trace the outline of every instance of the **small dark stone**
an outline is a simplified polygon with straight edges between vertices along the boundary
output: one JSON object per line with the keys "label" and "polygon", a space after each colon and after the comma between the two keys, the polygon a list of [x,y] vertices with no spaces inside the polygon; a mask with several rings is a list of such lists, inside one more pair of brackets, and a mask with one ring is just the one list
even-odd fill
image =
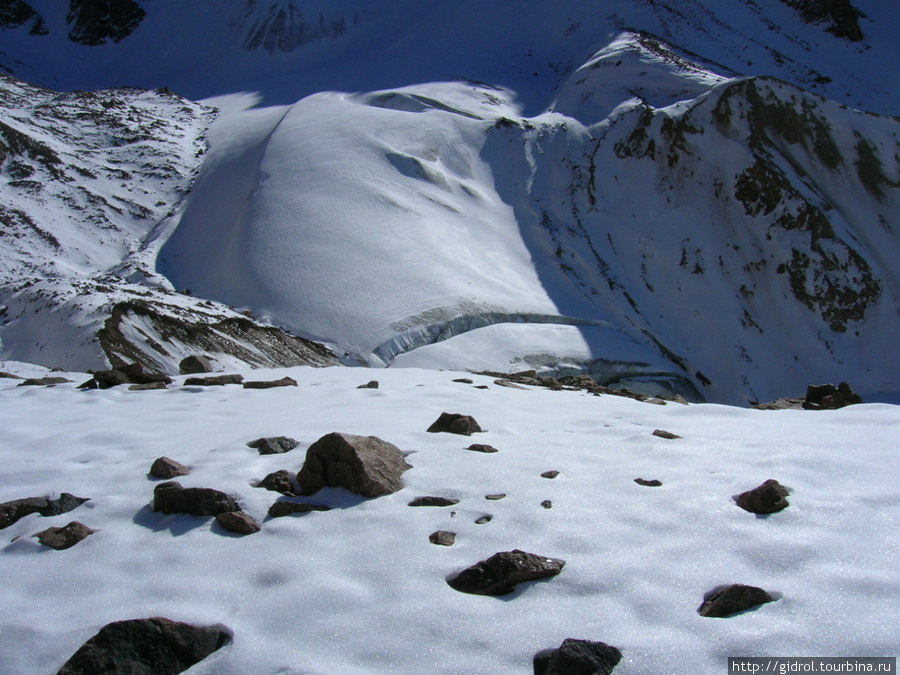
{"label": "small dark stone", "polygon": [[477,389],[486,390],[490,388],[486,385],[475,385],[474,389],[475,388]]}
{"label": "small dark stone", "polygon": [[474,521],[474,523],[479,525],[489,523],[493,518],[493,516],[487,514],[480,517]]}
{"label": "small dark stone", "polygon": [[52,527],[34,535],[42,545],[47,546],[56,550],[64,550],[70,548],[95,532],[78,521],[74,521],[62,527]]}
{"label": "small dark stone", "polygon": [[665,430],[657,429],[653,431],[652,435],[665,439],[672,440],[681,439],[682,437],[673,433],[667,431]]}
{"label": "small dark stone", "polygon": [[297,381],[289,377],[285,377],[278,380],[266,381],[249,381],[243,383],[243,389],[265,389],[292,386],[297,387],[298,385]]}
{"label": "small dark stone", "polygon": [[178,675],[204,659],[229,641],[229,635],[214,628],[199,627],[158,617],[115,622],[105,626],[73,655],[56,675],[90,675],[127,673],[137,675]]}
{"label": "small dark stone", "polygon": [[372,380],[365,384],[358,386],[357,389],[379,389],[379,382],[376,380]]}
{"label": "small dark stone", "polygon": [[787,498],[789,491],[774,479],[769,479],[754,489],[740,494],[736,498],[737,505],[744,510],[757,514],[769,514],[781,511],[789,505]]}
{"label": "small dark stone", "polygon": [[506,493],[500,493],[496,494],[490,494],[485,496],[485,499],[495,501],[504,499],[506,497]]}
{"label": "small dark stone", "polygon": [[724,618],[759,605],[775,601],[770,594],[761,588],[738,584],[734,584],[714,591],[707,595],[697,611],[704,617],[717,618]]}
{"label": "small dark stone", "polygon": [[54,385],[70,382],[68,379],[61,377],[42,377],[40,378],[28,378],[23,380],[18,386],[56,386]]}
{"label": "small dark stone", "polygon": [[238,534],[247,535],[255,533],[260,531],[260,526],[252,517],[241,511],[234,511],[230,512],[224,512],[216,515],[216,521],[225,529]]}
{"label": "small dark stone", "polygon": [[472,444],[466,448],[467,450],[484,453],[496,453],[499,451],[491,445],[483,444]]}
{"label": "small dark stone", "polygon": [[282,454],[290,451],[298,447],[299,442],[294,439],[284,436],[272,437],[259,438],[246,444],[248,447],[257,449],[260,455]]}
{"label": "small dark stone", "polygon": [[552,504],[551,500],[545,500],[541,502],[541,506],[546,509],[548,509],[552,508]]}
{"label": "small dark stone", "polygon": [[201,517],[206,516],[215,516],[221,513],[240,510],[239,506],[234,499],[224,493],[214,489],[197,487],[183,488],[179,483],[172,481],[157,485],[154,491],[153,511],[169,514],[182,513]]}
{"label": "small dark stone", "polygon": [[177,476],[188,475],[190,471],[189,468],[167,457],[160,457],[153,462],[150,469],[149,474],[154,477],[168,480]]}
{"label": "small dark stone", "polygon": [[403,488],[402,474],[411,467],[405,460],[400,450],[392,444],[372,436],[367,437],[337,433],[330,433],[321,438],[308,448],[304,464],[297,477],[301,494],[310,495],[325,487],[343,487],[352,493],[371,498],[393,493]]}
{"label": "small dark stone", "polygon": [[417,507],[442,507],[451,506],[459,503],[458,499],[433,496],[422,496],[414,499],[408,503],[408,506]]}
{"label": "small dark stone", "polygon": [[533,659],[534,675],[610,675],[622,658],[622,654],[619,649],[602,642],[595,642],[584,640],[566,639],[557,649],[536,654]]}
{"label": "small dark stone", "polygon": [[332,508],[322,505],[317,505],[301,502],[278,501],[271,506],[268,512],[268,516],[272,518],[284,517],[290,515],[300,513],[308,513],[314,511],[328,511]]}
{"label": "small dark stone", "polygon": [[179,365],[179,373],[183,375],[189,375],[207,373],[213,372],[213,367],[208,358],[201,355],[192,355],[183,359]]}
{"label": "small dark stone", "polygon": [[640,485],[650,487],[657,487],[662,486],[662,482],[658,480],[646,480],[642,478],[637,478],[633,481]]}
{"label": "small dark stone", "polygon": [[439,530],[429,535],[429,541],[433,544],[443,546],[451,546],[455,543],[456,533],[448,531]]}
{"label": "small dark stone", "polygon": [[459,378],[451,380],[456,383],[473,384],[473,380],[472,380],[468,378]]}
{"label": "small dark stone", "polygon": [[555,470],[551,470],[545,472],[541,474],[541,477],[548,479],[555,479],[560,473],[561,472]]}
{"label": "small dark stone", "polygon": [[243,376],[236,374],[227,374],[215,376],[186,378],[184,382],[184,386],[222,386],[230,384],[242,384],[243,380]]}
{"label": "small dark stone", "polygon": [[280,470],[269,474],[260,481],[255,487],[262,488],[272,491],[278,492],[282,494],[293,494],[294,489],[291,480],[291,474],[286,470]]}
{"label": "small dark stone", "polygon": [[470,416],[452,413],[442,413],[438,419],[426,430],[432,433],[444,432],[470,436],[473,433],[482,432],[481,428],[475,420]]}
{"label": "small dark stone", "polygon": [[565,565],[564,561],[543,557],[516,549],[512,551],[499,553],[464,570],[447,581],[450,586],[458,591],[472,594],[498,596],[512,592],[518,583],[551,577],[559,574]]}
{"label": "small dark stone", "polygon": [[36,513],[44,517],[50,517],[64,514],[78,507],[90,499],[76,497],[68,493],[62,493],[58,499],[50,500],[44,497],[25,498],[0,504],[0,529],[5,529],[27,515]]}

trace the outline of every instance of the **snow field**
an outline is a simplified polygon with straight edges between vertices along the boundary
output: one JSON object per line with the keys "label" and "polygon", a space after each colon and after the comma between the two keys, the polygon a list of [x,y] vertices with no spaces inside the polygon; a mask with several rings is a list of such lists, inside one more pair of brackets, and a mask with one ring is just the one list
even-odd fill
{"label": "snow field", "polygon": [[[10,675],[54,672],[88,638],[109,621],[152,616],[226,627],[235,639],[190,671],[194,673],[396,674],[482,672],[529,673],[532,654],[570,637],[607,641],[625,652],[616,674],[659,672],[721,673],[728,655],[896,655],[895,619],[900,603],[897,469],[894,454],[898,407],[873,403],[832,412],[765,412],[711,405],[652,405],[615,397],[497,387],[490,378],[467,375],[489,390],[450,381],[466,374],[402,368],[378,371],[379,390],[357,390],[372,371],[299,368],[252,372],[252,380],[292,376],[300,387],[261,391],[172,386],[166,392],[78,391],[71,385],[17,389],[15,380],[0,380],[0,443],[5,455],[0,501],[69,492],[92,501],[55,519],[29,516],[1,532],[0,575],[10,580],[0,615],[0,662]],[[265,521],[266,511],[279,495],[250,487],[272,470],[299,470],[307,446],[330,431],[379,436],[411,454],[402,492],[368,501],[331,488],[307,499],[335,507],[331,511]],[[216,488],[232,494],[264,529],[242,539],[226,533],[208,519],[152,513],[150,463],[163,454],[192,467],[181,484]],[[451,590],[444,578],[498,551],[515,548],[568,561],[559,577],[522,586],[505,598],[470,596]],[[778,601],[728,619],[706,619],[695,613],[706,592],[727,582],[759,585],[774,594]],[[786,511],[761,518],[740,510],[730,498],[772,477],[793,489]],[[66,552],[44,549],[29,535],[75,519],[98,532]],[[472,414],[487,432],[469,437],[424,432],[442,411]],[[301,446],[286,455],[260,456],[245,443],[266,435],[291,435]],[[461,503],[451,508],[408,508],[407,501],[424,494],[457,497]],[[453,548],[433,546],[427,536],[437,528],[458,532]],[[488,455],[463,450],[472,442],[493,444],[500,453]],[[685,437],[674,442],[650,435],[658,427]],[[636,477],[661,479],[661,488],[640,487]],[[31,366],[4,362],[2,369],[25,374]],[[486,501],[484,494],[507,493],[502,501]],[[561,472],[553,481],[539,475],[552,468]],[[473,520],[486,513],[494,520],[479,526]]]}

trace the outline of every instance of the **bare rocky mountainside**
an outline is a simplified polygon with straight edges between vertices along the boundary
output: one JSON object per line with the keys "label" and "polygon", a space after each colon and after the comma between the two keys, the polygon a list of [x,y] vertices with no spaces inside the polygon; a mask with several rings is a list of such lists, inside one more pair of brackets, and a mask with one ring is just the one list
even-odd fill
{"label": "bare rocky mountainside", "polygon": [[604,2],[451,3],[316,1],[0,0],[0,225],[0,358],[76,370],[101,369],[138,361],[150,370],[172,373],[188,354],[205,354],[223,365],[280,366],[335,363],[590,376],[601,385],[743,405],[801,393],[810,382],[848,380],[863,394],[897,389],[893,339],[900,326],[900,85],[888,64],[897,62],[899,17],[877,2],[837,0],[611,0]]}

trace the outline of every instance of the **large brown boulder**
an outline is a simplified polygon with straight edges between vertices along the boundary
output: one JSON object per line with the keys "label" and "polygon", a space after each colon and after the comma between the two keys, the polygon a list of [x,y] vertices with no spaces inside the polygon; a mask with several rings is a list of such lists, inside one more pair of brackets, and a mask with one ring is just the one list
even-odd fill
{"label": "large brown boulder", "polygon": [[176,675],[185,671],[220,648],[230,640],[229,635],[215,628],[199,627],[162,618],[151,618],[121,621],[108,624],[81,646],[56,675],[90,675],[124,673],[132,673],[136,675]]}
{"label": "large brown boulder", "polygon": [[470,436],[473,433],[482,432],[482,429],[475,419],[471,416],[454,413],[444,413],[426,430],[431,433],[437,433],[444,432]]}
{"label": "large brown boulder", "polygon": [[333,432],[322,437],[308,448],[304,464],[297,477],[301,495],[310,495],[325,487],[342,487],[355,494],[370,498],[390,494],[403,488],[401,475],[411,467],[404,459],[400,450],[392,444],[373,436],[367,437]]}

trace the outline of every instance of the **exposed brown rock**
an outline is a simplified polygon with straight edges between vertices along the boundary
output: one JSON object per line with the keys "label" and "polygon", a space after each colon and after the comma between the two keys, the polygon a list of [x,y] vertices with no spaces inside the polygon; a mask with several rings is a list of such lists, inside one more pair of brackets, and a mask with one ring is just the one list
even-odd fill
{"label": "exposed brown rock", "polygon": [[298,386],[297,381],[287,376],[278,380],[264,381],[248,381],[243,383],[243,389],[265,389],[291,386],[295,387]]}
{"label": "exposed brown rock", "polygon": [[704,617],[717,618],[723,618],[759,605],[775,601],[770,594],[761,588],[739,584],[734,584],[714,591],[707,595],[697,611]]}
{"label": "exposed brown rock", "polygon": [[622,652],[617,648],[602,642],[596,642],[567,638],[558,649],[537,653],[533,659],[533,667],[534,675],[610,675],[622,658]]}
{"label": "exposed brown rock", "polygon": [[658,437],[665,439],[672,440],[680,439],[683,437],[665,430],[657,429],[653,431],[652,435]]}
{"label": "exposed brown rock", "polygon": [[52,527],[45,530],[34,535],[42,545],[47,546],[56,550],[64,550],[70,548],[90,535],[94,533],[94,531],[78,521],[73,521],[62,527]]}
{"label": "exposed brown rock", "polygon": [[786,498],[789,494],[789,490],[773,479],[769,479],[754,489],[740,494],[736,498],[737,505],[747,511],[757,514],[768,514],[780,511],[787,507],[789,503]]}
{"label": "exposed brown rock", "polygon": [[469,436],[473,433],[483,432],[481,428],[474,418],[470,416],[446,412],[441,414],[437,420],[426,431],[433,433],[445,432]]}
{"label": "exposed brown rock", "polygon": [[633,481],[640,485],[650,487],[657,487],[662,486],[662,482],[656,479],[650,480],[646,480],[642,478],[637,478]]}
{"label": "exposed brown rock", "polygon": [[467,450],[484,453],[496,453],[499,451],[491,445],[483,444],[472,444],[466,448]]}
{"label": "exposed brown rock", "polygon": [[60,497],[55,500],[51,500],[44,497],[37,497],[14,500],[0,504],[0,530],[8,527],[27,515],[36,513],[44,517],[49,517],[64,514],[78,507],[90,499],[77,497],[69,493],[61,493]]}
{"label": "exposed brown rock", "polygon": [[196,374],[209,373],[213,372],[213,367],[208,358],[202,355],[192,355],[182,359],[179,365],[179,373],[183,375],[192,375]]}
{"label": "exposed brown rock", "polygon": [[555,470],[549,470],[551,471],[546,471],[541,474],[541,477],[548,479],[555,479],[560,473],[559,471]]}
{"label": "exposed brown rock", "polygon": [[181,513],[197,516],[215,516],[221,513],[240,510],[239,506],[234,499],[224,493],[214,489],[197,487],[184,488],[177,482],[172,481],[158,484],[154,491],[153,510],[167,514]]}
{"label": "exposed brown rock", "polygon": [[328,511],[332,509],[328,506],[311,504],[303,502],[278,501],[273,504],[268,511],[268,516],[272,518],[284,517],[290,515],[301,513],[308,513],[314,511]]}
{"label": "exposed brown rock", "polygon": [[291,474],[286,470],[281,470],[271,473],[264,477],[255,487],[262,488],[288,495],[293,493],[294,489],[291,480]]}
{"label": "exposed brown rock", "polygon": [[455,543],[456,533],[447,531],[438,530],[429,535],[429,541],[433,544],[443,546],[451,546]]}
{"label": "exposed brown rock", "polygon": [[228,642],[229,635],[217,629],[193,626],[158,617],[114,622],[105,626],[73,655],[56,675],[91,675],[125,673],[137,675],[178,675],[198,663]]}
{"label": "exposed brown rock", "polygon": [[442,507],[451,506],[459,503],[459,499],[431,496],[422,496],[414,499],[408,503],[408,506],[415,507]]}
{"label": "exposed brown rock", "polygon": [[175,477],[190,474],[189,468],[167,457],[160,457],[153,462],[150,469],[149,474],[154,477],[168,480]]}
{"label": "exposed brown rock", "polygon": [[248,442],[246,446],[258,450],[260,455],[282,454],[290,451],[296,448],[300,443],[294,439],[284,436],[268,437],[261,438]]}
{"label": "exposed brown rock", "polygon": [[400,450],[392,444],[372,436],[367,437],[338,433],[331,433],[324,436],[309,447],[303,467],[297,476],[301,494],[310,495],[325,487],[342,487],[353,493],[368,497],[376,497],[392,493],[402,489],[401,475],[411,467],[404,459]]}
{"label": "exposed brown rock", "polygon": [[243,376],[238,374],[226,374],[214,376],[186,378],[183,384],[185,386],[222,386],[230,384],[242,384],[243,380]]}
{"label": "exposed brown rock", "polygon": [[230,511],[221,513],[216,515],[216,519],[217,523],[227,530],[242,535],[249,535],[260,531],[260,526],[251,516],[241,511]]}
{"label": "exposed brown rock", "polygon": [[551,577],[559,574],[565,565],[564,561],[544,557],[516,549],[512,551],[499,553],[464,570],[446,582],[457,591],[473,594],[499,596],[512,592],[518,583]]}

